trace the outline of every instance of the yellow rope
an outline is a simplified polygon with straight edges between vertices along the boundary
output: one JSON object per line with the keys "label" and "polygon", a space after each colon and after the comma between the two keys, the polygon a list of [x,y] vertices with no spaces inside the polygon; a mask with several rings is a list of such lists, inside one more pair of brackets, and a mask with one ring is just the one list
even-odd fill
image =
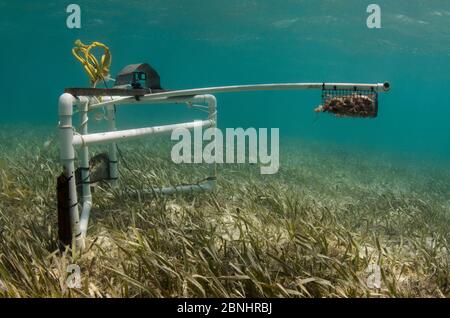
{"label": "yellow rope", "polygon": [[[92,87],[96,86],[98,82],[104,80],[109,74],[110,67],[112,58],[109,48],[105,45],[99,42],[93,42],[89,45],[85,45],[79,40],[75,41],[75,46],[72,50],[72,53],[77,60],[83,65],[84,69],[89,76]],[[99,63],[97,59],[91,52],[91,50],[96,47],[99,47],[103,49],[104,53],[101,58]]]}

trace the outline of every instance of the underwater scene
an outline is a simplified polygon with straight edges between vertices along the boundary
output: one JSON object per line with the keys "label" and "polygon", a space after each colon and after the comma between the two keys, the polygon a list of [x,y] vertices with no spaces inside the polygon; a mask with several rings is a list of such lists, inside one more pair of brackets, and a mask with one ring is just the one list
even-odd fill
{"label": "underwater scene", "polygon": [[370,1],[246,0],[14,1],[0,0],[0,93],[0,298],[17,297],[283,298],[373,298],[408,297],[448,298],[450,292],[450,2],[446,0]]}

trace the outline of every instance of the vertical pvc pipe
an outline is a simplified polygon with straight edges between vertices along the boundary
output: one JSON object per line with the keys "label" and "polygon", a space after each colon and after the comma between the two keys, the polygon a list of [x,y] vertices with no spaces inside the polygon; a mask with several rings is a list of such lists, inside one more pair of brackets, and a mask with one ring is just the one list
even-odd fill
{"label": "vertical pvc pipe", "polygon": [[72,244],[77,248],[84,248],[84,242],[80,230],[78,204],[75,177],[75,167],[74,169],[75,152],[73,144],[73,128],[72,124],[73,108],[75,98],[71,95],[66,93],[61,95],[59,101],[59,124],[58,128],[59,132],[60,159],[63,167],[63,172],[69,183],[69,203],[68,201],[70,222],[72,231]]}
{"label": "vertical pvc pipe", "polygon": [[[92,198],[90,184],[89,157],[89,151],[87,145],[82,144],[80,150],[80,158],[81,178],[80,182],[82,183],[82,211],[80,221],[80,230],[82,234],[83,240],[86,236],[87,231],[89,218],[92,205]],[[82,136],[88,134],[88,112],[89,102],[85,101],[79,104],[80,118],[80,132]]]}
{"label": "vertical pvc pipe", "polygon": [[[112,142],[109,147],[110,172],[110,183],[112,187],[117,187],[118,183],[118,168],[117,147],[116,142]],[[107,109],[108,131],[115,131],[117,130],[116,126],[115,105],[107,105]]]}
{"label": "vertical pvc pipe", "polygon": [[[213,95],[205,95],[205,99],[207,106],[208,104],[209,115],[209,119],[213,121],[213,125],[210,127],[217,128],[217,100],[215,96]],[[216,168],[216,164],[215,162],[211,164],[210,165],[210,180],[208,180],[213,182],[212,186],[215,187],[217,169]]]}

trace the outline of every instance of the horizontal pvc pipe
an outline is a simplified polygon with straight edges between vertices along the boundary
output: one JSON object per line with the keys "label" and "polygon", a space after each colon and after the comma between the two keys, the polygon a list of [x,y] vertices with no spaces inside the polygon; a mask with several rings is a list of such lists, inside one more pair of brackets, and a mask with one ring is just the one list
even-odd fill
{"label": "horizontal pvc pipe", "polygon": [[142,99],[144,96],[137,100],[133,97],[103,97],[104,102],[96,103],[92,103],[90,106],[90,110],[112,105],[141,104],[170,104],[191,103],[204,103],[204,95],[196,95],[194,96],[185,96],[169,97],[171,98],[164,97],[154,98],[150,100],[146,100],[145,103],[142,102]]}
{"label": "horizontal pvc pipe", "polygon": [[[179,193],[194,192],[207,191],[211,191],[215,188],[216,182],[215,180],[209,180],[197,184],[179,185],[170,187],[156,188],[144,189],[142,192],[146,194],[154,193],[167,195],[172,194]],[[133,191],[129,191],[130,194],[133,194]]]}
{"label": "horizontal pvc pipe", "polygon": [[339,89],[373,90],[378,92],[390,90],[390,84],[386,82],[386,83],[369,84],[353,83],[290,83],[268,84],[242,85],[213,87],[171,91],[159,93],[150,94],[140,97],[138,102],[134,97],[117,98],[113,101],[110,101],[91,105],[92,108],[102,107],[112,103],[118,105],[124,104],[147,103],[153,100],[159,100],[166,97],[170,103],[170,98],[192,96],[202,94],[209,94],[235,92],[254,91],[281,90],[292,90],[315,89]]}
{"label": "horizontal pvc pipe", "polygon": [[84,135],[73,135],[73,146],[89,145],[119,141],[123,139],[128,139],[137,138],[145,136],[159,133],[170,132],[176,129],[183,129],[181,128],[189,129],[197,127],[208,127],[214,124],[212,120],[206,120],[202,121],[196,121],[188,123],[175,124],[162,126],[124,130],[118,131],[114,131]]}
{"label": "horizontal pvc pipe", "polygon": [[170,187],[166,187],[159,189],[156,188],[152,190],[157,193],[166,194],[171,194],[181,192],[190,192],[207,191],[211,191],[214,189],[215,185],[215,181],[211,180],[210,181],[202,182],[202,183],[186,185],[182,185]]}

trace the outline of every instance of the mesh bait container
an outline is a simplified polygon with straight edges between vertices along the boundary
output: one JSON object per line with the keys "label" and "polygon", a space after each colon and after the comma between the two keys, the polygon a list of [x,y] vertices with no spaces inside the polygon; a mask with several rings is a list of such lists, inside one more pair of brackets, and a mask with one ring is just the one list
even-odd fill
{"label": "mesh bait container", "polygon": [[322,105],[317,108],[316,111],[321,112],[328,112],[340,117],[374,118],[377,117],[378,111],[378,93],[372,89],[370,90],[344,89],[328,89],[322,88]]}

